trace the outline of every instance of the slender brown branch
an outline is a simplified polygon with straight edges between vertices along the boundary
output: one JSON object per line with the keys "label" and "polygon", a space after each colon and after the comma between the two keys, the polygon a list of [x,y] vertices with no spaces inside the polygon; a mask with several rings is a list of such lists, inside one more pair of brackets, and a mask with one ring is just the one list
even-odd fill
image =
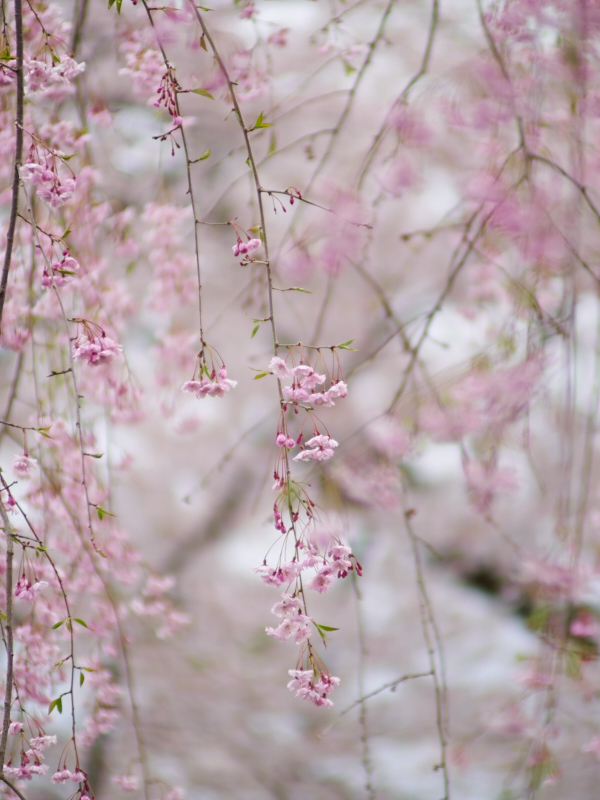
{"label": "slender brown branch", "polygon": [[1,775],[0,778],[10,789],[12,791],[22,800],[28,800],[20,791],[20,790],[15,787],[12,782],[7,779],[4,775]]}
{"label": "slender brown branch", "polygon": [[385,691],[389,690],[393,692],[400,684],[406,681],[416,679],[423,677],[430,677],[434,674],[431,670],[423,673],[408,674],[383,685],[377,689],[364,695],[340,712],[336,720],[324,729],[319,738],[325,736],[337,723],[341,718],[359,706],[363,704],[368,700],[380,694]]}
{"label": "slender brown branch", "polygon": [[12,702],[13,672],[14,651],[13,643],[13,566],[14,544],[11,525],[3,502],[0,497],[0,515],[6,538],[6,569],[5,580],[6,602],[6,619],[5,623],[7,660],[6,673],[6,681],[2,729],[0,739],[0,777],[3,777],[4,766]]}
{"label": "slender brown branch", "polygon": [[334,128],[326,150],[324,154],[321,158],[306,188],[307,193],[324,167],[332,153],[336,140],[348,117],[352,108],[357,91],[372,60],[374,52],[379,42],[383,36],[386,24],[396,0],[389,0],[380,21],[378,28],[374,37],[368,45],[368,53],[357,75],[353,85],[349,92],[348,98],[345,106]]}
{"label": "slender brown branch", "polygon": [[439,13],[439,0],[433,0],[430,25],[425,49],[419,69],[400,93],[387,113],[385,119],[376,135],[375,136],[361,167],[357,186],[360,189],[372,160],[376,154],[387,132],[390,118],[394,110],[401,102],[407,98],[410,91],[413,87],[426,73],[428,68],[438,23]]}
{"label": "slender brown branch", "polygon": [[[450,794],[450,785],[446,753],[447,748],[446,731],[447,723],[446,716],[447,712],[446,683],[444,672],[444,663],[441,639],[425,583],[421,558],[411,522],[411,510],[407,509],[404,515],[406,528],[412,549],[416,574],[421,612],[422,629],[429,657],[430,667],[430,673],[434,681],[436,702],[436,724],[440,746],[440,761],[436,768],[442,770],[444,786],[444,800],[449,800]],[[430,626],[433,632],[433,640],[430,632]],[[436,663],[436,656],[440,666]]]}
{"label": "slender brown branch", "polygon": [[20,175],[19,171],[22,163],[23,149],[24,86],[23,61],[23,35],[22,0],[14,0],[15,25],[17,61],[15,70],[17,79],[16,117],[15,124],[16,132],[12,187],[11,192],[11,206],[2,274],[0,280],[0,331],[2,322],[3,311],[7,288],[8,277],[11,265],[18,209],[20,182]]}

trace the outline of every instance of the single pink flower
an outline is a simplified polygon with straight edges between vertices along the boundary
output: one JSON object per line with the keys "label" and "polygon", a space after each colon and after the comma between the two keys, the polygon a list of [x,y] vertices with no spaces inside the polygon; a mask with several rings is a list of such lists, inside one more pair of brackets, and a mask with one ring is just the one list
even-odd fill
{"label": "single pink flower", "polygon": [[25,452],[22,456],[15,455],[13,463],[13,470],[19,477],[24,478],[29,477],[37,465],[37,460],[32,458]]}
{"label": "single pink flower", "polygon": [[267,368],[270,372],[280,379],[285,379],[291,377],[292,373],[288,367],[285,361],[279,357],[275,356],[271,360]]}

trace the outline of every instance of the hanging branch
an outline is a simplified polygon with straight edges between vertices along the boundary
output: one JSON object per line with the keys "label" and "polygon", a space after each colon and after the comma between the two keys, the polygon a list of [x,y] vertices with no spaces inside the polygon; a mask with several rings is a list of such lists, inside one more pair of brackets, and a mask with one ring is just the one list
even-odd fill
{"label": "hanging branch", "polygon": [[4,763],[5,757],[12,702],[13,670],[13,607],[12,603],[13,585],[13,563],[14,545],[11,525],[4,504],[0,498],[0,516],[6,537],[6,573],[5,580],[6,602],[6,619],[5,623],[7,660],[6,675],[6,681],[2,729],[0,739],[0,778],[3,778]]}
{"label": "hanging branch", "polygon": [[23,59],[23,35],[22,0],[14,0],[17,62],[15,70],[17,79],[15,156],[13,170],[13,177],[11,193],[12,198],[3,268],[0,283],[0,331],[1,326],[9,272],[11,263],[13,249],[18,208],[20,181],[20,167],[22,163],[23,145],[24,90]]}

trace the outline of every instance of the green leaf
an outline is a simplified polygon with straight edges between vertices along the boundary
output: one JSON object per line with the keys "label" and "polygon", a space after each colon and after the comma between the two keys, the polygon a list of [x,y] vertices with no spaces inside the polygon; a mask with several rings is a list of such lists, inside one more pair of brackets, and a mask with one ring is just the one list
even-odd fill
{"label": "green leaf", "polygon": [[122,0],[108,0],[108,8],[110,9],[115,3],[116,2],[117,11],[120,15],[121,12]]}
{"label": "green leaf", "polygon": [[350,347],[353,341],[353,339],[351,339],[337,346],[338,349],[350,350],[351,351],[357,352],[358,351],[354,348]]}
{"label": "green leaf", "polygon": [[63,625],[65,621],[66,620],[64,620],[57,623],[52,626],[52,629],[56,629]]}
{"label": "green leaf", "polygon": [[104,454],[102,453],[85,453],[86,456],[98,459],[102,458]]}
{"label": "green leaf", "polygon": [[205,153],[200,156],[199,158],[195,159],[195,162],[198,162],[203,161],[209,158],[211,153],[210,149],[208,149]]}
{"label": "green leaf", "polygon": [[527,619],[527,626],[530,630],[537,631],[545,629],[549,621],[550,615],[550,607],[546,604],[537,607],[530,613]]}
{"label": "green leaf", "polygon": [[265,372],[261,372],[254,376],[254,380],[262,379],[264,377],[269,374],[271,374],[267,371],[263,371]]}
{"label": "green leaf", "polygon": [[207,48],[204,34],[200,37],[199,42],[199,46],[204,50],[207,52]]}
{"label": "green leaf", "polygon": [[254,122],[253,130],[270,127],[272,127],[272,123],[267,123],[263,121],[263,112],[260,112],[255,123]]}
{"label": "green leaf", "polygon": [[108,558],[108,557],[101,549],[97,548],[96,551],[100,556],[104,558]]}
{"label": "green leaf", "polygon": [[80,686],[82,686],[84,682],[85,678],[84,673],[82,672],[80,672]]}
{"label": "green leaf", "polygon": [[51,701],[48,712],[48,714],[51,714],[55,707],[56,708],[57,708],[60,714],[61,713],[62,715],[62,699],[63,698],[59,697]]}
{"label": "green leaf", "polygon": [[260,324],[258,324],[253,328],[250,339],[251,338],[252,339],[260,328]]}
{"label": "green leaf", "polygon": [[96,506],[97,513],[99,520],[103,520],[104,516],[115,517],[116,515],[109,512],[99,506]]}
{"label": "green leaf", "polygon": [[273,154],[276,150],[276,140],[275,133],[271,131],[270,142],[268,151],[268,155],[269,155]]}
{"label": "green leaf", "polygon": [[196,88],[191,90],[191,92],[207,97],[211,99],[214,99],[213,95],[205,89],[201,88]]}
{"label": "green leaf", "polygon": [[338,628],[329,626],[321,624],[315,623],[316,626],[321,629],[328,632],[332,631],[336,631],[340,629]]}
{"label": "green leaf", "polygon": [[345,74],[348,76],[356,72],[356,68],[352,67],[349,63],[344,60],[342,60],[343,65]]}
{"label": "green leaf", "polygon": [[53,439],[52,438],[49,434],[45,432],[45,430],[40,429],[38,432],[44,437],[49,439]]}
{"label": "green leaf", "polygon": [[87,625],[82,619],[78,618],[73,618],[75,622],[79,623],[81,625],[87,629],[89,629]]}

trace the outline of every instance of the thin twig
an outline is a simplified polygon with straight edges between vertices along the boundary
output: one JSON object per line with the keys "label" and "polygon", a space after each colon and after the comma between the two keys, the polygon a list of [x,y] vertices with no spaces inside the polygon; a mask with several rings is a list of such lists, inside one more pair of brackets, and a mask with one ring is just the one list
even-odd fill
{"label": "thin twig", "polygon": [[7,659],[5,695],[2,728],[0,739],[0,777],[3,777],[4,766],[12,703],[13,673],[14,650],[13,645],[13,570],[14,543],[11,525],[3,502],[0,497],[0,515],[6,538],[6,567],[5,580],[6,602],[6,618],[5,622]]}
{"label": "thin twig", "polygon": [[341,718],[357,707],[361,705],[370,699],[387,690],[394,691],[398,685],[406,681],[416,679],[423,677],[430,677],[434,674],[431,670],[426,672],[406,675],[383,685],[377,689],[363,696],[355,701],[349,706],[340,712],[336,720],[324,729],[319,738],[325,736],[338,722]]}
{"label": "thin twig", "polygon": [[7,779],[4,775],[0,775],[0,780],[6,784],[21,800],[28,800],[20,791],[20,790],[15,787],[12,782]]}

